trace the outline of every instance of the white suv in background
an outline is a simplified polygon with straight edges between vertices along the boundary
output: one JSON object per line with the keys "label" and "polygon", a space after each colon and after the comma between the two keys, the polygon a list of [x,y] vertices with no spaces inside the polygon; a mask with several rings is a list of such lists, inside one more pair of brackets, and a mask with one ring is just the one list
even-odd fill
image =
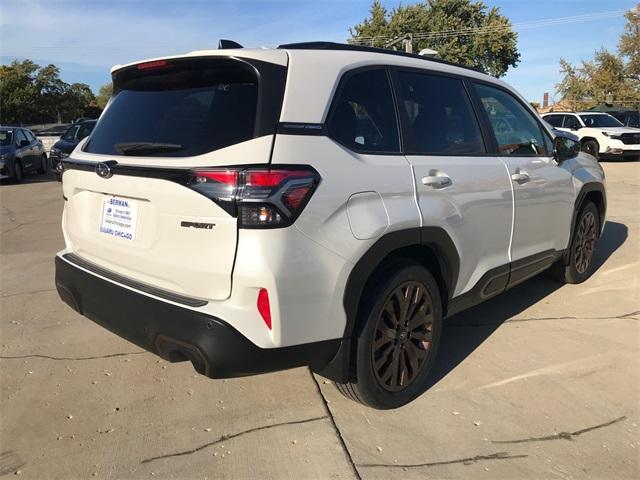
{"label": "white suv in background", "polygon": [[594,268],[594,252],[605,221],[606,199],[603,171],[591,156],[581,153],[577,141],[552,134],[524,99],[505,83],[482,73],[434,59],[382,50],[314,41],[271,49],[210,50],[113,67],[114,94],[93,132],[61,163],[65,204],[62,222],[66,248],[56,256],[56,286],[62,299],[80,313],[117,334],[171,361],[190,360],[197,371],[212,378],[233,377],[308,365],[315,372],[334,380],[342,394],[376,408],[396,408],[424,392],[441,336],[443,319],[496,295],[552,266],[561,281],[576,283],[588,279]]}
{"label": "white suv in background", "polygon": [[559,112],[542,115],[542,118],[558,130],[571,131],[580,138],[583,151],[588,153],[598,159],[614,160],[619,159],[640,160],[640,129],[625,126],[613,116],[606,113],[592,112]]}

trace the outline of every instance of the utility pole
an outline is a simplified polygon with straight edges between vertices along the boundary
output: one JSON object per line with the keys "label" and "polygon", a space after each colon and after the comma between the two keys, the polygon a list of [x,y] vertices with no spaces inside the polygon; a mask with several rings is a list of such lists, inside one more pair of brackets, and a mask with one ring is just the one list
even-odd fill
{"label": "utility pole", "polygon": [[403,35],[402,35],[393,39],[385,44],[385,48],[390,48],[395,46],[401,43],[403,50],[407,53],[413,53],[413,33],[408,33]]}

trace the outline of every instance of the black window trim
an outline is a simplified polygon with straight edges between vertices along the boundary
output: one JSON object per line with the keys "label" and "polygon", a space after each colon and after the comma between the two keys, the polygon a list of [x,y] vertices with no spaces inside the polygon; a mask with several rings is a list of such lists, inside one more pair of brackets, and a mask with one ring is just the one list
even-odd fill
{"label": "black window trim", "polygon": [[[479,115],[478,108],[472,95],[469,90],[468,77],[461,75],[424,68],[420,68],[404,66],[392,66],[390,69],[392,77],[394,95],[398,97],[398,105],[400,104],[400,100],[404,100],[401,91],[398,86],[400,81],[397,75],[401,72],[445,77],[461,81],[464,89],[466,93],[479,128],[485,152],[472,154],[470,153],[461,154],[457,153],[431,153],[413,152],[405,149],[405,145],[402,143],[402,151],[404,156],[455,157],[487,157],[496,156],[491,152],[492,146],[486,131],[487,126],[483,124],[483,117]],[[406,128],[408,128],[408,120],[404,111],[398,107],[397,115],[400,122],[402,136]]]}
{"label": "black window trim", "polygon": [[[340,145],[344,148],[352,152],[363,155],[394,156],[404,156],[403,141],[398,112],[398,105],[395,97],[394,86],[389,70],[389,65],[378,64],[354,68],[344,72],[339,79],[338,84],[333,94],[327,115],[324,122],[326,136]],[[374,70],[381,70],[385,72],[393,104],[396,128],[398,139],[398,151],[381,151],[375,150],[357,149],[350,145],[346,145],[339,140],[333,137],[330,132],[330,125],[336,110],[338,101],[344,89],[346,82],[353,76],[365,72]]]}
{"label": "black window trim", "polygon": [[470,80],[472,88],[472,95],[482,107],[481,114],[490,127],[490,133],[493,145],[495,149],[492,155],[502,158],[553,158],[553,152],[547,152],[547,155],[514,155],[499,152],[498,143],[487,113],[483,106],[479,95],[475,87],[476,84],[482,85],[499,90],[510,96],[527,111],[532,114],[533,119],[537,124],[540,131],[543,137],[547,135],[549,143],[553,144],[554,135],[551,133],[540,119],[537,113],[533,111],[532,107],[521,100],[518,95],[501,85],[477,79]]}

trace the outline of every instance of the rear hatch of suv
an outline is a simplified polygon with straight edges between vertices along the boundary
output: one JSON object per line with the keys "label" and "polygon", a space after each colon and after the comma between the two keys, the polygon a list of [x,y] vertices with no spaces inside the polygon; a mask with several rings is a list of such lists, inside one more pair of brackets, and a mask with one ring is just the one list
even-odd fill
{"label": "rear hatch of suv", "polygon": [[245,58],[227,55],[196,55],[152,61],[119,68],[113,72],[114,94],[89,139],[81,144],[64,164],[63,191],[66,200],[63,218],[63,229],[68,251],[101,271],[112,272],[138,283],[175,294],[209,300],[223,299],[229,297],[238,233],[237,213],[233,201],[235,183],[227,181],[238,166],[268,164],[279,117],[286,78],[286,52],[270,51]]}

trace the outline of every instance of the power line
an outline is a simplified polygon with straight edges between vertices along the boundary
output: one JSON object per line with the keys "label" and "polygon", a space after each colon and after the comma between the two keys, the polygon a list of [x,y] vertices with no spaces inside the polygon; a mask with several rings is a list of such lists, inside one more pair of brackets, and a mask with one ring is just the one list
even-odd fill
{"label": "power line", "polygon": [[[415,40],[434,40],[454,37],[475,35],[505,31],[515,28],[521,30],[554,26],[613,18],[625,14],[627,10],[614,10],[580,15],[561,17],[554,17],[543,19],[512,23],[508,22],[496,25],[455,29],[436,32],[410,32]],[[169,49],[176,51],[183,49],[193,49],[193,44],[150,45],[138,44],[128,44],[126,45],[64,45],[64,51],[92,51],[90,52],[146,49],[151,52],[156,51],[165,52]],[[11,52],[0,49],[0,56],[24,56],[37,55],[42,50],[54,49],[59,50],[63,48],[58,45],[42,45],[38,46],[30,46],[28,50]],[[380,35],[378,36],[364,36],[348,39],[348,43],[368,45],[377,42],[385,42],[396,38],[396,36]]]}
{"label": "power line", "polygon": [[[411,32],[414,39],[425,39],[429,40],[434,39],[447,38],[455,36],[464,36],[503,31],[515,28],[520,30],[544,27],[599,20],[617,17],[626,13],[626,10],[617,10],[572,16],[551,18],[520,22],[512,23],[505,23],[498,25],[492,25],[481,27],[473,27],[434,32]],[[385,41],[394,38],[393,36],[383,35],[377,36],[362,36],[350,39],[350,43],[359,44],[369,44],[375,41]]]}

